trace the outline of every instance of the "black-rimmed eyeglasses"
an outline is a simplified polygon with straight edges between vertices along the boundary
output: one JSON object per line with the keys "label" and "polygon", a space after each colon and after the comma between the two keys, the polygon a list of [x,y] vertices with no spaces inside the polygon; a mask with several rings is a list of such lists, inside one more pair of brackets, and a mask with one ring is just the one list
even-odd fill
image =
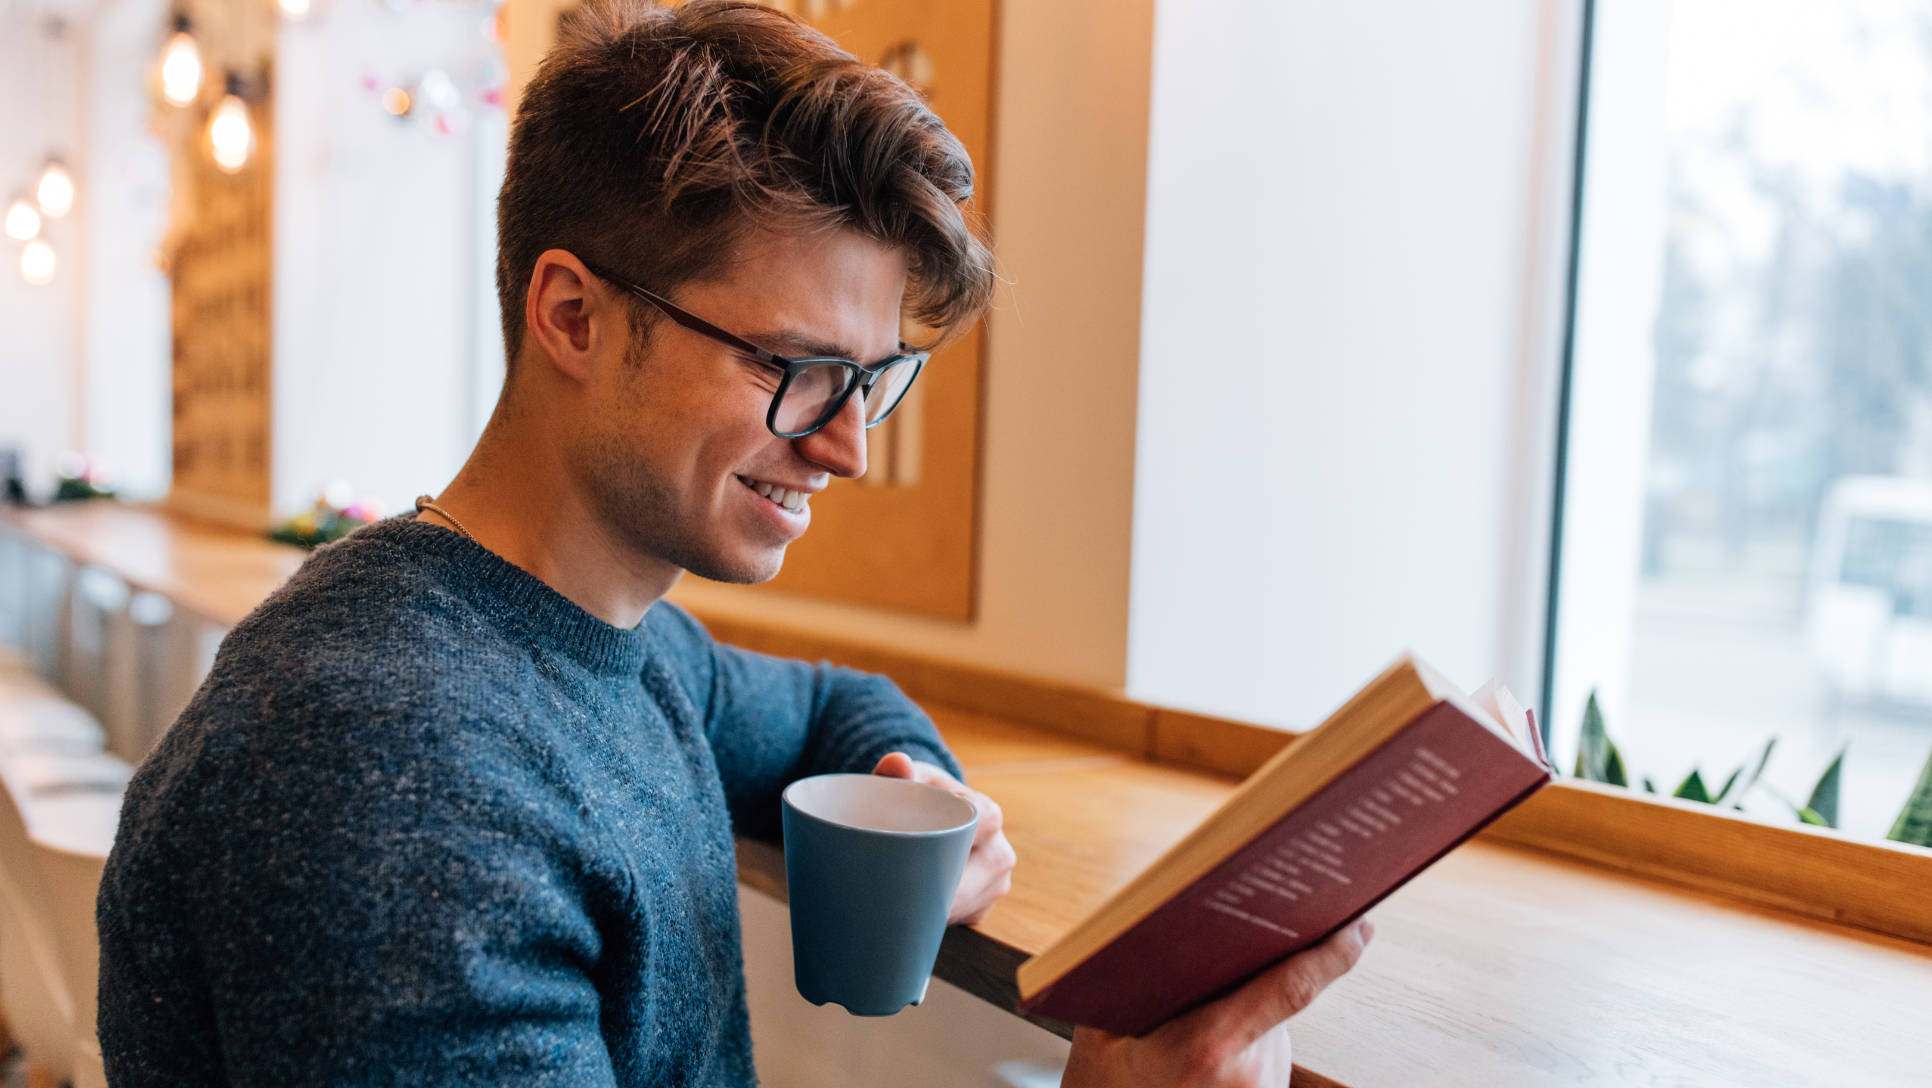
{"label": "black-rimmed eyeglasses", "polygon": [[876,364],[867,365],[839,357],[790,358],[771,352],[699,318],[652,291],[585,262],[585,267],[595,275],[645,300],[675,323],[746,354],[783,374],[766,415],[767,428],[780,438],[798,438],[812,434],[834,420],[854,391],[861,393],[865,429],[877,427],[899,406],[929,357],[929,353],[904,350]]}

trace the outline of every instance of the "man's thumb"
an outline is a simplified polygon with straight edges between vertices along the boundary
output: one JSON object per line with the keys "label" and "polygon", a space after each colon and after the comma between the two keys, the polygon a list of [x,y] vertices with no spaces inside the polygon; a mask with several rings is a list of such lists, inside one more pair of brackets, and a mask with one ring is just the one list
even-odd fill
{"label": "man's thumb", "polygon": [[897,778],[910,779],[914,777],[914,763],[910,756],[901,752],[894,752],[883,757],[874,770],[873,774]]}

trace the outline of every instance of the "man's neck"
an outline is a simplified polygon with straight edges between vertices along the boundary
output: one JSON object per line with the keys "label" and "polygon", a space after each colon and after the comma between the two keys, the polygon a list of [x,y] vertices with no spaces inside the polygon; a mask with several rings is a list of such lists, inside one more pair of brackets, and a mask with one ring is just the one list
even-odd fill
{"label": "man's neck", "polygon": [[[534,576],[593,615],[619,628],[635,628],[651,605],[669,591],[683,571],[625,549],[609,531],[570,476],[555,444],[516,434],[516,423],[494,417],[458,476],[434,499],[458,520],[477,543]],[[425,510],[417,518],[454,528],[447,519]]]}

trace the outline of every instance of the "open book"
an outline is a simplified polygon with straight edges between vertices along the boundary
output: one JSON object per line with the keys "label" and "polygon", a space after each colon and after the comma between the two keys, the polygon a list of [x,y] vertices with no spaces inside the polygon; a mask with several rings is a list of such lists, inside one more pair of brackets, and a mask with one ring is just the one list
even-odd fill
{"label": "open book", "polygon": [[1491,683],[1475,696],[1464,695],[1422,662],[1404,656],[1324,721],[1257,770],[1216,812],[1118,893],[1017,970],[1021,1005],[1027,1012],[1136,1036],[1237,986],[1285,957],[1325,939],[1555,776],[1530,715],[1502,688]]}

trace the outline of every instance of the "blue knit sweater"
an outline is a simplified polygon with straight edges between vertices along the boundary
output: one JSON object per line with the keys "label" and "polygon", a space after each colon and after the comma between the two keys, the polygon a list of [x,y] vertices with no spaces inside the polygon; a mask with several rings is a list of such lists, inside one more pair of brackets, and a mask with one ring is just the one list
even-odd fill
{"label": "blue knit sweater", "polygon": [[780,788],[804,774],[867,769],[896,749],[959,771],[928,719],[883,678],[765,657],[715,643],[691,617],[662,601],[631,631],[609,626],[482,546],[429,523],[396,517],[323,549],[225,640],[209,679],[133,780],[100,893],[100,1039],[111,1083],[121,1085],[405,1085],[734,1086],[754,1084],[742,969],[732,833],[776,839]]}

